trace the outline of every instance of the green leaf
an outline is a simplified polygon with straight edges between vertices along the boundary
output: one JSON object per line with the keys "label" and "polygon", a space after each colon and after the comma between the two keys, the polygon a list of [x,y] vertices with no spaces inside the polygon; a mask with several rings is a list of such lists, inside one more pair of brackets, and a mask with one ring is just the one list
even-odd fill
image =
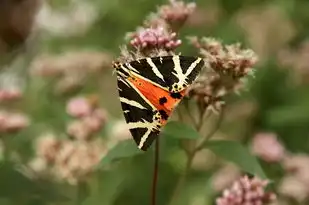
{"label": "green leaf", "polygon": [[250,154],[249,150],[240,143],[236,141],[218,140],[212,140],[207,143],[205,147],[209,149],[217,155],[229,161],[234,163],[240,167],[242,169],[247,172],[251,174],[256,175],[263,179],[267,178],[258,161],[254,156]]}
{"label": "green leaf", "polygon": [[139,150],[134,141],[130,139],[131,140],[126,140],[116,145],[113,149],[109,151],[105,157],[101,160],[100,166],[103,166],[108,164],[116,160],[118,160],[122,158],[132,157],[133,156],[144,153],[143,151]]}
{"label": "green leaf", "polygon": [[174,121],[172,121],[167,123],[162,132],[164,133],[162,134],[169,136],[180,139],[196,139],[200,138],[200,136],[198,132],[194,129],[186,124]]}
{"label": "green leaf", "polygon": [[15,200],[25,200],[23,201],[35,199],[39,200],[44,199],[45,202],[61,202],[68,201],[68,198],[61,193],[58,189],[56,189],[52,183],[44,183],[43,181],[30,179],[20,171],[17,170],[18,166],[12,163],[8,162],[0,162],[0,180],[1,184],[0,189],[0,198],[7,198]]}

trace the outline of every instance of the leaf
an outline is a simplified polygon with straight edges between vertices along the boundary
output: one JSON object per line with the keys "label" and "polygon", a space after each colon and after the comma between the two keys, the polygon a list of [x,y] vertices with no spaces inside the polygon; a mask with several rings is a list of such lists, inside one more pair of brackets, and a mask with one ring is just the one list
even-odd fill
{"label": "leaf", "polygon": [[207,143],[205,147],[209,149],[217,155],[229,161],[234,163],[240,167],[242,169],[247,172],[251,174],[256,175],[263,179],[267,179],[267,178],[257,159],[252,155],[250,154],[249,150],[240,143],[236,141],[218,140],[212,140]]}
{"label": "leaf", "polygon": [[162,132],[164,133],[162,134],[169,136],[180,139],[196,139],[200,138],[200,136],[198,132],[194,129],[186,124],[174,121],[172,121],[167,123]]}
{"label": "leaf", "polygon": [[8,162],[0,162],[0,180],[1,184],[0,189],[0,198],[9,198],[14,200],[23,199],[23,200],[38,199],[36,200],[44,199],[45,202],[63,202],[69,199],[64,195],[50,183],[44,183],[43,181],[30,179],[20,171],[17,170],[18,166],[12,163]]}
{"label": "leaf", "polygon": [[106,156],[101,160],[100,166],[103,166],[108,164],[116,160],[123,158],[131,157],[139,154],[143,154],[144,152],[138,149],[138,148],[134,142],[134,141],[130,139],[131,140],[126,140],[117,144],[113,149],[108,152]]}
{"label": "leaf", "polygon": [[82,202],[84,202],[90,194],[90,190],[89,185],[85,182],[79,182],[77,186],[77,204],[82,204]]}

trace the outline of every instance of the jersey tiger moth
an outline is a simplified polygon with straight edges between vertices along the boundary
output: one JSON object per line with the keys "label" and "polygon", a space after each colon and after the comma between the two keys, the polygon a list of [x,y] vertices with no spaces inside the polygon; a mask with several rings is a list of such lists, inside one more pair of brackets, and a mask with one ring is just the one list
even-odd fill
{"label": "jersey tiger moth", "polygon": [[146,151],[159,134],[162,128],[167,122],[174,109],[184,96],[186,90],[198,76],[201,70],[204,65],[204,61],[198,57],[193,57],[175,55],[171,56],[166,56],[141,59],[126,63],[114,63],[117,74],[117,81],[120,100],[124,115],[126,121],[129,129],[139,149]]}

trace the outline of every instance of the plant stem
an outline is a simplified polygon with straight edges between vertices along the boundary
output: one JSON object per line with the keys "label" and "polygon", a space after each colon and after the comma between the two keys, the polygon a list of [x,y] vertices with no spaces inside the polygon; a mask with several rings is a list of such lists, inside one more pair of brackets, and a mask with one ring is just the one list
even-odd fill
{"label": "plant stem", "polygon": [[[185,152],[187,153],[187,161],[185,169],[183,174],[179,179],[177,183],[176,187],[172,195],[169,205],[177,205],[177,200],[179,197],[181,191],[185,184],[185,182],[190,171],[191,165],[196,153],[202,149],[210,138],[213,136],[220,126],[223,118],[223,110],[219,113],[219,118],[216,123],[212,131],[205,136],[200,144],[196,146],[193,150]],[[200,132],[202,128],[204,121],[206,110],[207,109],[203,109],[202,111],[201,109],[200,115],[198,121],[195,125],[196,128],[198,132]]]}
{"label": "plant stem", "polygon": [[195,127],[199,126],[198,125],[198,121],[197,123],[194,117],[190,111],[189,104],[189,103],[186,99],[184,102],[184,106],[186,110],[186,111],[188,114],[188,115],[190,118]]}
{"label": "plant stem", "polygon": [[216,122],[216,123],[213,128],[203,139],[199,145],[195,147],[194,153],[198,152],[199,151],[205,147],[205,146],[208,141],[216,132],[219,128],[221,124],[223,117],[223,110],[219,113],[219,117],[217,121]]}
{"label": "plant stem", "polygon": [[153,174],[152,191],[151,205],[156,205],[156,194],[157,186],[159,166],[158,167],[159,163],[159,138],[157,138],[155,144],[155,150],[154,163]]}
{"label": "plant stem", "polygon": [[81,205],[88,196],[89,194],[89,188],[87,182],[79,181],[77,185],[76,186],[76,202],[75,204],[77,205]]}
{"label": "plant stem", "polygon": [[189,173],[194,156],[194,154],[188,154],[188,156],[184,172],[183,173],[180,177],[177,183],[176,188],[175,188],[170,201],[169,205],[176,205],[177,203],[177,201],[181,191],[185,184],[187,177]]}

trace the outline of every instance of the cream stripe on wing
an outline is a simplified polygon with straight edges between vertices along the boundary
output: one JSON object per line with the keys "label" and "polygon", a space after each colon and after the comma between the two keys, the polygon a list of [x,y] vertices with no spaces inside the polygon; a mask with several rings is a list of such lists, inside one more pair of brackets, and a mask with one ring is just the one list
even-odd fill
{"label": "cream stripe on wing", "polygon": [[163,86],[159,84],[144,77],[136,73],[132,74],[132,75],[148,82],[149,82],[154,85],[164,90],[169,91],[168,87],[163,87]]}
{"label": "cream stripe on wing", "polygon": [[151,132],[151,131],[149,128],[142,137],[139,143],[138,148],[141,149],[149,136],[149,135]]}
{"label": "cream stripe on wing", "polygon": [[180,59],[179,56],[175,55],[176,56],[173,56],[174,69],[176,73],[172,73],[179,79],[179,83],[183,83],[187,84],[185,78],[186,80],[186,76],[183,74],[180,63]]}
{"label": "cream stripe on wing", "polygon": [[163,80],[164,82],[164,77],[163,76],[160,72],[156,66],[153,62],[151,58],[146,58],[147,63],[151,66],[152,70],[156,76]]}
{"label": "cream stripe on wing", "polygon": [[190,74],[197,65],[202,59],[201,58],[197,58],[197,60],[192,63],[187,70],[185,74],[186,78],[189,74],[190,76]]}
{"label": "cream stripe on wing", "polygon": [[120,99],[120,101],[129,105],[142,109],[148,109],[146,108],[139,103],[133,100],[129,100],[123,97],[118,98]]}
{"label": "cream stripe on wing", "polygon": [[129,64],[126,64],[129,70],[131,70],[137,73],[141,73],[133,67],[132,68],[131,64],[127,63]]}
{"label": "cream stripe on wing", "polygon": [[118,79],[120,81],[125,84],[125,85],[129,87],[128,83],[127,82],[124,78],[119,76]]}
{"label": "cream stripe on wing", "polygon": [[152,129],[154,124],[150,122],[146,121],[142,122],[140,121],[138,122],[131,122],[127,123],[128,128],[131,129],[142,128],[146,128],[151,130]]}

